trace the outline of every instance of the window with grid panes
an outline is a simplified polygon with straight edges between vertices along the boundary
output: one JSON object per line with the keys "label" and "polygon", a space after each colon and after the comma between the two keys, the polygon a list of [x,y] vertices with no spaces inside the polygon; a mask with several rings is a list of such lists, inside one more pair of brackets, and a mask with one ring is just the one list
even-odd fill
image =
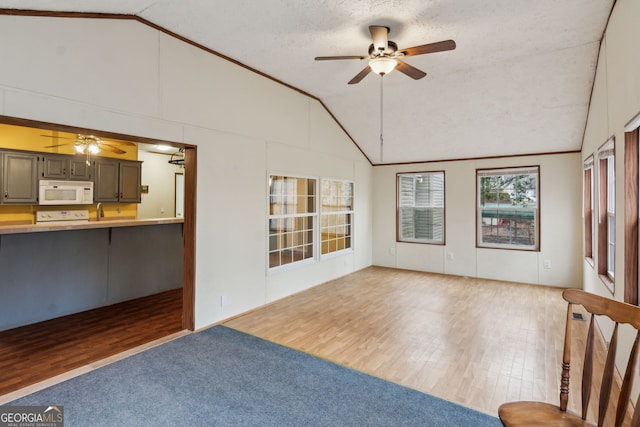
{"label": "window with grid panes", "polygon": [[436,172],[410,173],[398,174],[397,179],[398,208],[397,231],[397,240],[404,242],[444,244],[444,171]]}
{"label": "window with grid panes", "polygon": [[584,162],[583,173],[583,206],[584,228],[584,256],[593,263],[594,231],[594,227],[593,214],[594,210],[593,185],[593,156],[591,156]]}
{"label": "window with grid panes", "polygon": [[353,183],[345,181],[321,179],[321,208],[320,212],[321,232],[321,254],[323,255],[352,248],[353,194]]}
{"label": "window with grid panes", "polygon": [[269,207],[268,230],[269,249],[268,258],[269,268],[274,268],[314,258],[314,236],[317,219],[316,204],[316,194],[317,180],[312,178],[269,175]]}
{"label": "window with grid panes", "polygon": [[531,167],[498,169],[486,170],[477,170],[477,198],[478,202],[477,243],[478,247],[531,250],[539,250],[538,235],[539,214],[538,205],[538,190],[539,166]]}

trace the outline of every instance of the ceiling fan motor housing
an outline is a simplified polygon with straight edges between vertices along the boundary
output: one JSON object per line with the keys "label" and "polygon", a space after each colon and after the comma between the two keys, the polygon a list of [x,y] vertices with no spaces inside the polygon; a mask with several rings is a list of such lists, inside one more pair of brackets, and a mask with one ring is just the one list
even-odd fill
{"label": "ceiling fan motor housing", "polygon": [[387,49],[385,50],[380,51],[376,50],[374,44],[370,44],[368,51],[369,56],[371,59],[382,56],[387,56],[392,55],[397,52],[398,47],[396,43],[390,40],[389,39]]}

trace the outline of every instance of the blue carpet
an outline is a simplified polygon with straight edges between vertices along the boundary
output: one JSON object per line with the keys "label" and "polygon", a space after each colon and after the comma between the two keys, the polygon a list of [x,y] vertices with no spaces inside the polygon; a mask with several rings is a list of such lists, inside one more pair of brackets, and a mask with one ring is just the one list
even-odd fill
{"label": "blue carpet", "polygon": [[498,419],[453,403],[418,392],[222,326],[217,327],[183,337],[14,401],[8,405],[64,405],[65,427],[84,426],[332,426],[501,426]]}

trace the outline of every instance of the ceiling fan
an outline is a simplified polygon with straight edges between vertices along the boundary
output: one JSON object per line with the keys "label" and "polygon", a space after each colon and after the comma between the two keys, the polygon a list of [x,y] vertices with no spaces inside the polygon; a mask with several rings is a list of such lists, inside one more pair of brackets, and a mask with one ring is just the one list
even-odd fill
{"label": "ceiling fan", "polygon": [[[98,154],[102,149],[118,154],[124,154],[127,152],[115,145],[124,146],[135,146],[134,143],[126,141],[118,141],[112,140],[106,141],[99,137],[92,135],[77,134],[74,143],[56,144],[43,147],[46,148],[53,148],[61,146],[73,145],[75,151],[80,154],[88,153],[93,154]],[[41,136],[44,137],[60,139],[74,139],[68,137],[60,136],[46,135],[42,134]]]}
{"label": "ceiling fan", "polygon": [[357,84],[372,71],[382,76],[387,74],[395,69],[416,80],[425,77],[426,73],[410,65],[402,60],[402,58],[419,55],[451,50],[455,49],[456,43],[452,40],[447,40],[413,47],[399,50],[396,43],[388,39],[388,35],[390,31],[389,27],[383,26],[369,26],[369,30],[372,38],[372,43],[369,47],[367,56],[323,56],[314,58],[316,61],[329,60],[368,59],[370,63],[347,84]]}

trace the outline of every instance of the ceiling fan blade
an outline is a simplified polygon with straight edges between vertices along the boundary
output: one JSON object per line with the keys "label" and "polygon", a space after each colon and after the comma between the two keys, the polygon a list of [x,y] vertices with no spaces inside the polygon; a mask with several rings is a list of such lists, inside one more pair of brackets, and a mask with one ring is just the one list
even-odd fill
{"label": "ceiling fan blade", "polygon": [[390,29],[384,26],[369,26],[369,31],[370,31],[373,44],[376,51],[381,52],[385,52],[388,48],[388,36]]}
{"label": "ceiling fan blade", "polygon": [[420,79],[426,76],[426,73],[398,59],[397,62],[396,69],[401,72],[410,77],[416,80]]}
{"label": "ceiling fan blade", "polygon": [[58,136],[50,135],[40,134],[41,137],[53,138],[60,139],[73,139],[71,138],[62,136]]}
{"label": "ceiling fan blade", "polygon": [[371,72],[371,68],[367,65],[367,67],[365,68],[359,73],[351,80],[347,83],[350,84],[356,84],[358,83]]}
{"label": "ceiling fan blade", "polygon": [[328,60],[339,60],[364,59],[368,57],[360,56],[324,56],[322,57],[317,57],[313,58],[317,61]]}
{"label": "ceiling fan blade", "polygon": [[56,145],[52,145],[43,147],[44,148],[54,148],[64,146],[73,145],[71,144],[54,144]]}
{"label": "ceiling fan blade", "polygon": [[136,144],[132,142],[128,141],[118,140],[112,140],[110,139],[108,140],[102,139],[104,145],[105,143],[114,146],[112,145],[121,146],[136,146]]}
{"label": "ceiling fan blade", "polygon": [[117,147],[114,147],[108,144],[103,143],[99,145],[100,149],[104,149],[108,151],[110,151],[116,154],[124,154],[127,152]]}
{"label": "ceiling fan blade", "polygon": [[404,56],[410,56],[419,55],[452,50],[456,48],[456,42],[451,40],[444,41],[422,45],[400,50],[399,53]]}

